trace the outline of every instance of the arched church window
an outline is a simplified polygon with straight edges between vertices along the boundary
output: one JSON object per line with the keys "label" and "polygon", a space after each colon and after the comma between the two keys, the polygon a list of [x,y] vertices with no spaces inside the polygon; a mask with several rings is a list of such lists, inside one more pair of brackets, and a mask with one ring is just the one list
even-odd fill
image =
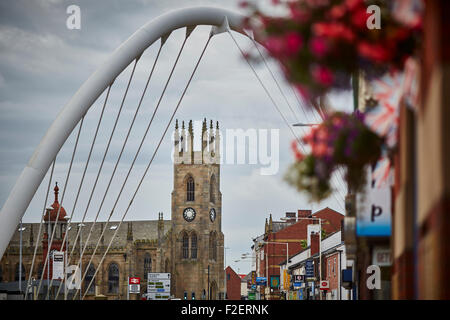
{"label": "arched church window", "polygon": [[113,293],[117,294],[119,291],[119,268],[117,264],[115,263],[111,263],[108,270],[108,293]]}
{"label": "arched church window", "polygon": [[85,278],[85,290],[86,290],[91,282],[92,280],[92,283],[87,292],[87,294],[94,294],[95,292],[95,277],[94,279],[95,270],[94,266],[91,264],[89,264]]}
{"label": "arched church window", "polygon": [[197,259],[197,236],[194,232],[191,236],[191,258],[193,259]]}
{"label": "arched church window", "polygon": [[144,278],[146,281],[148,277],[148,273],[150,273],[152,268],[152,261],[149,253],[146,253],[144,259]]}
{"label": "arched church window", "polygon": [[195,188],[194,179],[190,176],[187,181],[187,201],[195,201]]}
{"label": "arched church window", "polygon": [[182,243],[182,258],[184,259],[188,259],[189,257],[189,238],[187,234],[185,233],[183,234]]}
{"label": "arched church window", "polygon": [[211,203],[215,203],[215,178],[214,174],[211,178],[210,183],[210,191],[209,189],[210,195],[210,201]]}
{"label": "arched church window", "polygon": [[215,231],[210,233],[209,242],[209,258],[212,260],[217,260],[217,240]]}

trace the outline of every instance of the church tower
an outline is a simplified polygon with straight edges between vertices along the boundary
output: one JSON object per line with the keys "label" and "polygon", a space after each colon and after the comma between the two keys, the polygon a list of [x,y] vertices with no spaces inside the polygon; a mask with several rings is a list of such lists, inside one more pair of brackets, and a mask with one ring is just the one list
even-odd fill
{"label": "church tower", "polygon": [[183,120],[180,133],[177,119],[175,127],[174,156],[174,188],[172,194],[172,231],[171,235],[172,249],[171,257],[172,265],[172,294],[181,299],[207,299],[214,300],[223,298],[224,286],[224,236],[221,229],[222,217],[222,196],[220,190],[220,171],[219,128],[218,121],[214,129],[212,119],[209,124],[204,118],[202,129],[201,146],[201,151],[194,151],[194,133],[192,119],[186,128]]}

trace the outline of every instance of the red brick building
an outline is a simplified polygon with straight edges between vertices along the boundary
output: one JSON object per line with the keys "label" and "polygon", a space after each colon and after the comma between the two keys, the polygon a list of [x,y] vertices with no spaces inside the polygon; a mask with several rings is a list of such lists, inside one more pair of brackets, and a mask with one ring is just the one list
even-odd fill
{"label": "red brick building", "polygon": [[226,273],[227,300],[240,300],[241,298],[241,277],[229,266],[225,269]]}
{"label": "red brick building", "polygon": [[339,274],[341,267],[339,264],[340,262],[340,256],[339,252],[335,252],[331,254],[324,257],[325,276],[325,280],[328,280],[329,284],[329,288],[327,291],[327,300],[337,299],[335,298],[338,296],[337,291],[340,290],[339,283],[339,279],[340,275]]}
{"label": "red brick building", "polygon": [[[329,208],[325,208],[312,214],[311,210],[298,210],[297,216],[293,213],[287,212],[284,221],[273,221],[271,214],[268,222],[266,218],[265,233],[262,242],[259,243],[259,249],[260,254],[257,256],[260,275],[267,277],[268,281],[268,285],[270,285],[271,278],[275,279],[280,276],[280,263],[286,260],[287,253],[290,257],[299,252],[306,244],[308,236],[308,225],[313,224],[318,224],[318,221],[312,219],[304,220],[301,218],[323,218],[322,229],[327,235],[340,230],[344,216],[340,213]],[[261,294],[266,296],[266,299],[278,299],[280,295],[278,288],[274,288],[269,292],[269,288],[261,287]]]}

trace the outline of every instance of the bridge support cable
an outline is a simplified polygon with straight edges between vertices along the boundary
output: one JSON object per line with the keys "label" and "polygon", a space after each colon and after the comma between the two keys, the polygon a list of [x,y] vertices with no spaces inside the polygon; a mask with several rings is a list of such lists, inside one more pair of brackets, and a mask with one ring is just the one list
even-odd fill
{"label": "bridge support cable", "polygon": [[[49,268],[49,261],[50,249],[51,249],[55,233],[57,228],[56,227],[59,219],[59,215],[62,207],[68,184],[69,183],[70,175],[79,140],[80,134],[83,126],[84,116],[81,119],[78,132],[76,138],[68,170],[65,181],[60,203],[58,208],[53,230],[49,242],[47,241],[48,244],[47,249],[47,254],[44,263],[37,292],[39,292],[42,285],[43,275],[44,277],[44,271],[46,267]],[[49,225],[51,222],[51,216],[50,212],[48,216],[49,220]],[[47,289],[46,299],[49,295],[49,286]]]}
{"label": "bridge support cable", "polygon": [[[117,160],[105,192],[98,210],[94,221],[92,225],[84,246],[77,263],[78,266],[81,266],[82,258],[83,257],[87,247],[92,234],[93,230],[98,218],[107,195],[113,179],[115,175],[118,165],[119,164],[133,127],[144,98],[148,88],[149,83],[151,79],[161,52],[161,50],[166,38],[163,37],[154,62],[153,64],[143,91],[140,98],[138,105],[128,131],[118,158]],[[99,240],[92,255],[93,258],[100,242]],[[103,230],[102,234],[99,239],[100,240],[106,229],[106,225]],[[108,218],[107,225],[111,217],[113,210]],[[88,264],[88,266],[92,262],[92,257]]]}
{"label": "bridge support cable", "polygon": [[[124,94],[121,105],[118,112],[111,132],[109,138],[106,148],[103,155],[102,161],[98,170],[95,181],[91,190],[87,205],[83,215],[83,222],[88,211],[91,201],[99,179],[105,160],[116,128],[119,119],[122,111],[124,101],[128,91],[129,86],[133,77],[136,66],[138,59],[133,60],[135,61],[132,71],[129,78],[127,87]],[[75,245],[74,245],[69,256],[68,261],[72,255],[75,248]]]}
{"label": "bridge support cable", "polygon": [[[74,214],[81,190],[90,161],[93,150],[98,134],[99,129],[101,124],[108,100],[113,82],[108,87],[104,101],[99,119],[97,123],[94,136],[92,141],[86,162],[84,167],[82,177],[78,189],[67,227],[61,246],[63,247],[67,241],[69,230],[71,226],[73,215]],[[73,248],[74,248],[80,233],[81,228],[78,228]],[[63,283],[61,282],[58,289],[55,299],[55,301],[58,297]],[[71,257],[66,255],[65,260],[65,268],[68,264],[68,261]],[[83,224],[85,216],[84,215],[81,224]],[[72,255],[73,249],[71,253]]]}
{"label": "bridge support cable", "polygon": [[[256,71],[250,62],[248,58],[244,53],[244,52],[238,43],[230,30],[228,30],[228,32],[239,50],[247,63],[250,67],[256,77],[266,93],[269,97],[272,103],[280,115],[283,119],[286,125],[290,130],[295,139],[297,140],[299,144],[303,151],[303,152],[307,152],[306,151],[303,144],[301,140],[294,131],[284,115],[278,106],[270,93],[264,84]],[[332,193],[341,209],[343,210],[345,209],[341,202],[337,197],[335,192]]]}
{"label": "bridge support cable", "polygon": [[[172,69],[161,94],[156,107],[153,113],[141,143],[126,177],[118,196],[110,213],[100,236],[96,243],[95,248],[87,265],[89,266],[91,264],[94,257],[100,244],[100,241],[103,237],[114,211],[126,183],[134,165],[134,163],[139,153],[143,143],[147,135],[156,113],[163,98],[168,85],[172,77],[174,71],[185,45],[186,41],[193,29],[188,27],[187,31],[186,36],[180,49]],[[129,129],[128,133],[123,145],[121,153],[114,169],[114,173],[120,160],[120,157],[126,144],[128,139],[138,111],[140,107],[147,88],[149,82],[151,77],[150,75],[143,93],[140,100],[139,105],[134,117],[132,124]],[[92,225],[90,233],[84,247],[83,251],[77,264],[80,265],[82,260],[83,254],[88,244],[89,239],[93,229]],[[107,191],[106,189],[102,202],[104,201],[110,186],[113,177],[112,175],[108,185]],[[167,38],[162,38],[162,40],[160,48],[158,52],[158,57],[161,49]],[[88,271],[87,267],[81,281],[83,281]],[[100,208],[95,219],[94,225],[98,217],[101,209],[101,205]],[[152,74],[157,61],[156,59],[152,69]],[[77,290],[74,297],[75,298],[76,294],[80,290]]]}
{"label": "bridge support cable", "polygon": [[[43,208],[40,222],[39,227],[38,235],[36,239],[34,251],[31,265],[28,280],[26,289],[25,298],[23,299],[27,300],[28,298],[28,292],[30,287],[32,276],[34,270],[34,266],[41,235],[43,222],[46,209],[47,205],[48,198],[51,186],[54,170],[56,159],[52,162],[49,179],[45,199]],[[33,299],[36,300],[37,298],[35,294],[33,294]]]}
{"label": "bridge support cable", "polygon": [[[147,174],[152,163],[168,130],[179,107],[187,91],[202,59],[210,41],[212,35],[211,33],[200,55],[185,87],[172,114],[155,150],[154,151],[150,160],[139,182],[127,207],[119,223],[119,224],[110,240],[110,241],[102,257],[90,282],[83,295],[82,299],[84,299],[92,284],[117,234],[142,184],[144,179]],[[132,165],[133,165],[136,159],[145,139],[145,135],[144,135],[134,159]],[[81,283],[85,279],[86,273],[82,277]],[[127,179],[130,172],[132,168],[128,171]],[[121,191],[126,183],[124,181]],[[76,297],[76,294],[73,296]],[[187,36],[185,40],[186,42]]]}

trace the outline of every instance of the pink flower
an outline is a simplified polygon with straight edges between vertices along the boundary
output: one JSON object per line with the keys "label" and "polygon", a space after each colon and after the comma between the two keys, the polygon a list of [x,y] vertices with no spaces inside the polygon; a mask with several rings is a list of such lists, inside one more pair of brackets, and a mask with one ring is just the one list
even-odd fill
{"label": "pink flower", "polygon": [[296,83],[297,84],[294,84],[297,90],[302,96],[306,101],[311,100],[312,97],[310,91],[304,86],[300,84]]}
{"label": "pink flower", "polygon": [[295,32],[289,32],[285,37],[285,42],[286,50],[288,55],[295,55],[298,53],[302,46],[303,42],[301,35]]}
{"label": "pink flower", "polygon": [[265,45],[267,49],[273,56],[278,57],[283,54],[284,43],[283,39],[282,39],[278,37],[270,37],[265,40]]}
{"label": "pink flower", "polygon": [[326,87],[330,86],[332,85],[334,81],[334,77],[332,72],[331,71],[331,70],[324,66],[314,66],[312,70],[312,75],[315,81],[320,84]]}
{"label": "pink flower", "polygon": [[314,55],[315,55],[320,58],[324,56],[328,51],[328,47],[327,43],[324,38],[314,37],[316,38],[312,38],[310,42],[310,48]]}

